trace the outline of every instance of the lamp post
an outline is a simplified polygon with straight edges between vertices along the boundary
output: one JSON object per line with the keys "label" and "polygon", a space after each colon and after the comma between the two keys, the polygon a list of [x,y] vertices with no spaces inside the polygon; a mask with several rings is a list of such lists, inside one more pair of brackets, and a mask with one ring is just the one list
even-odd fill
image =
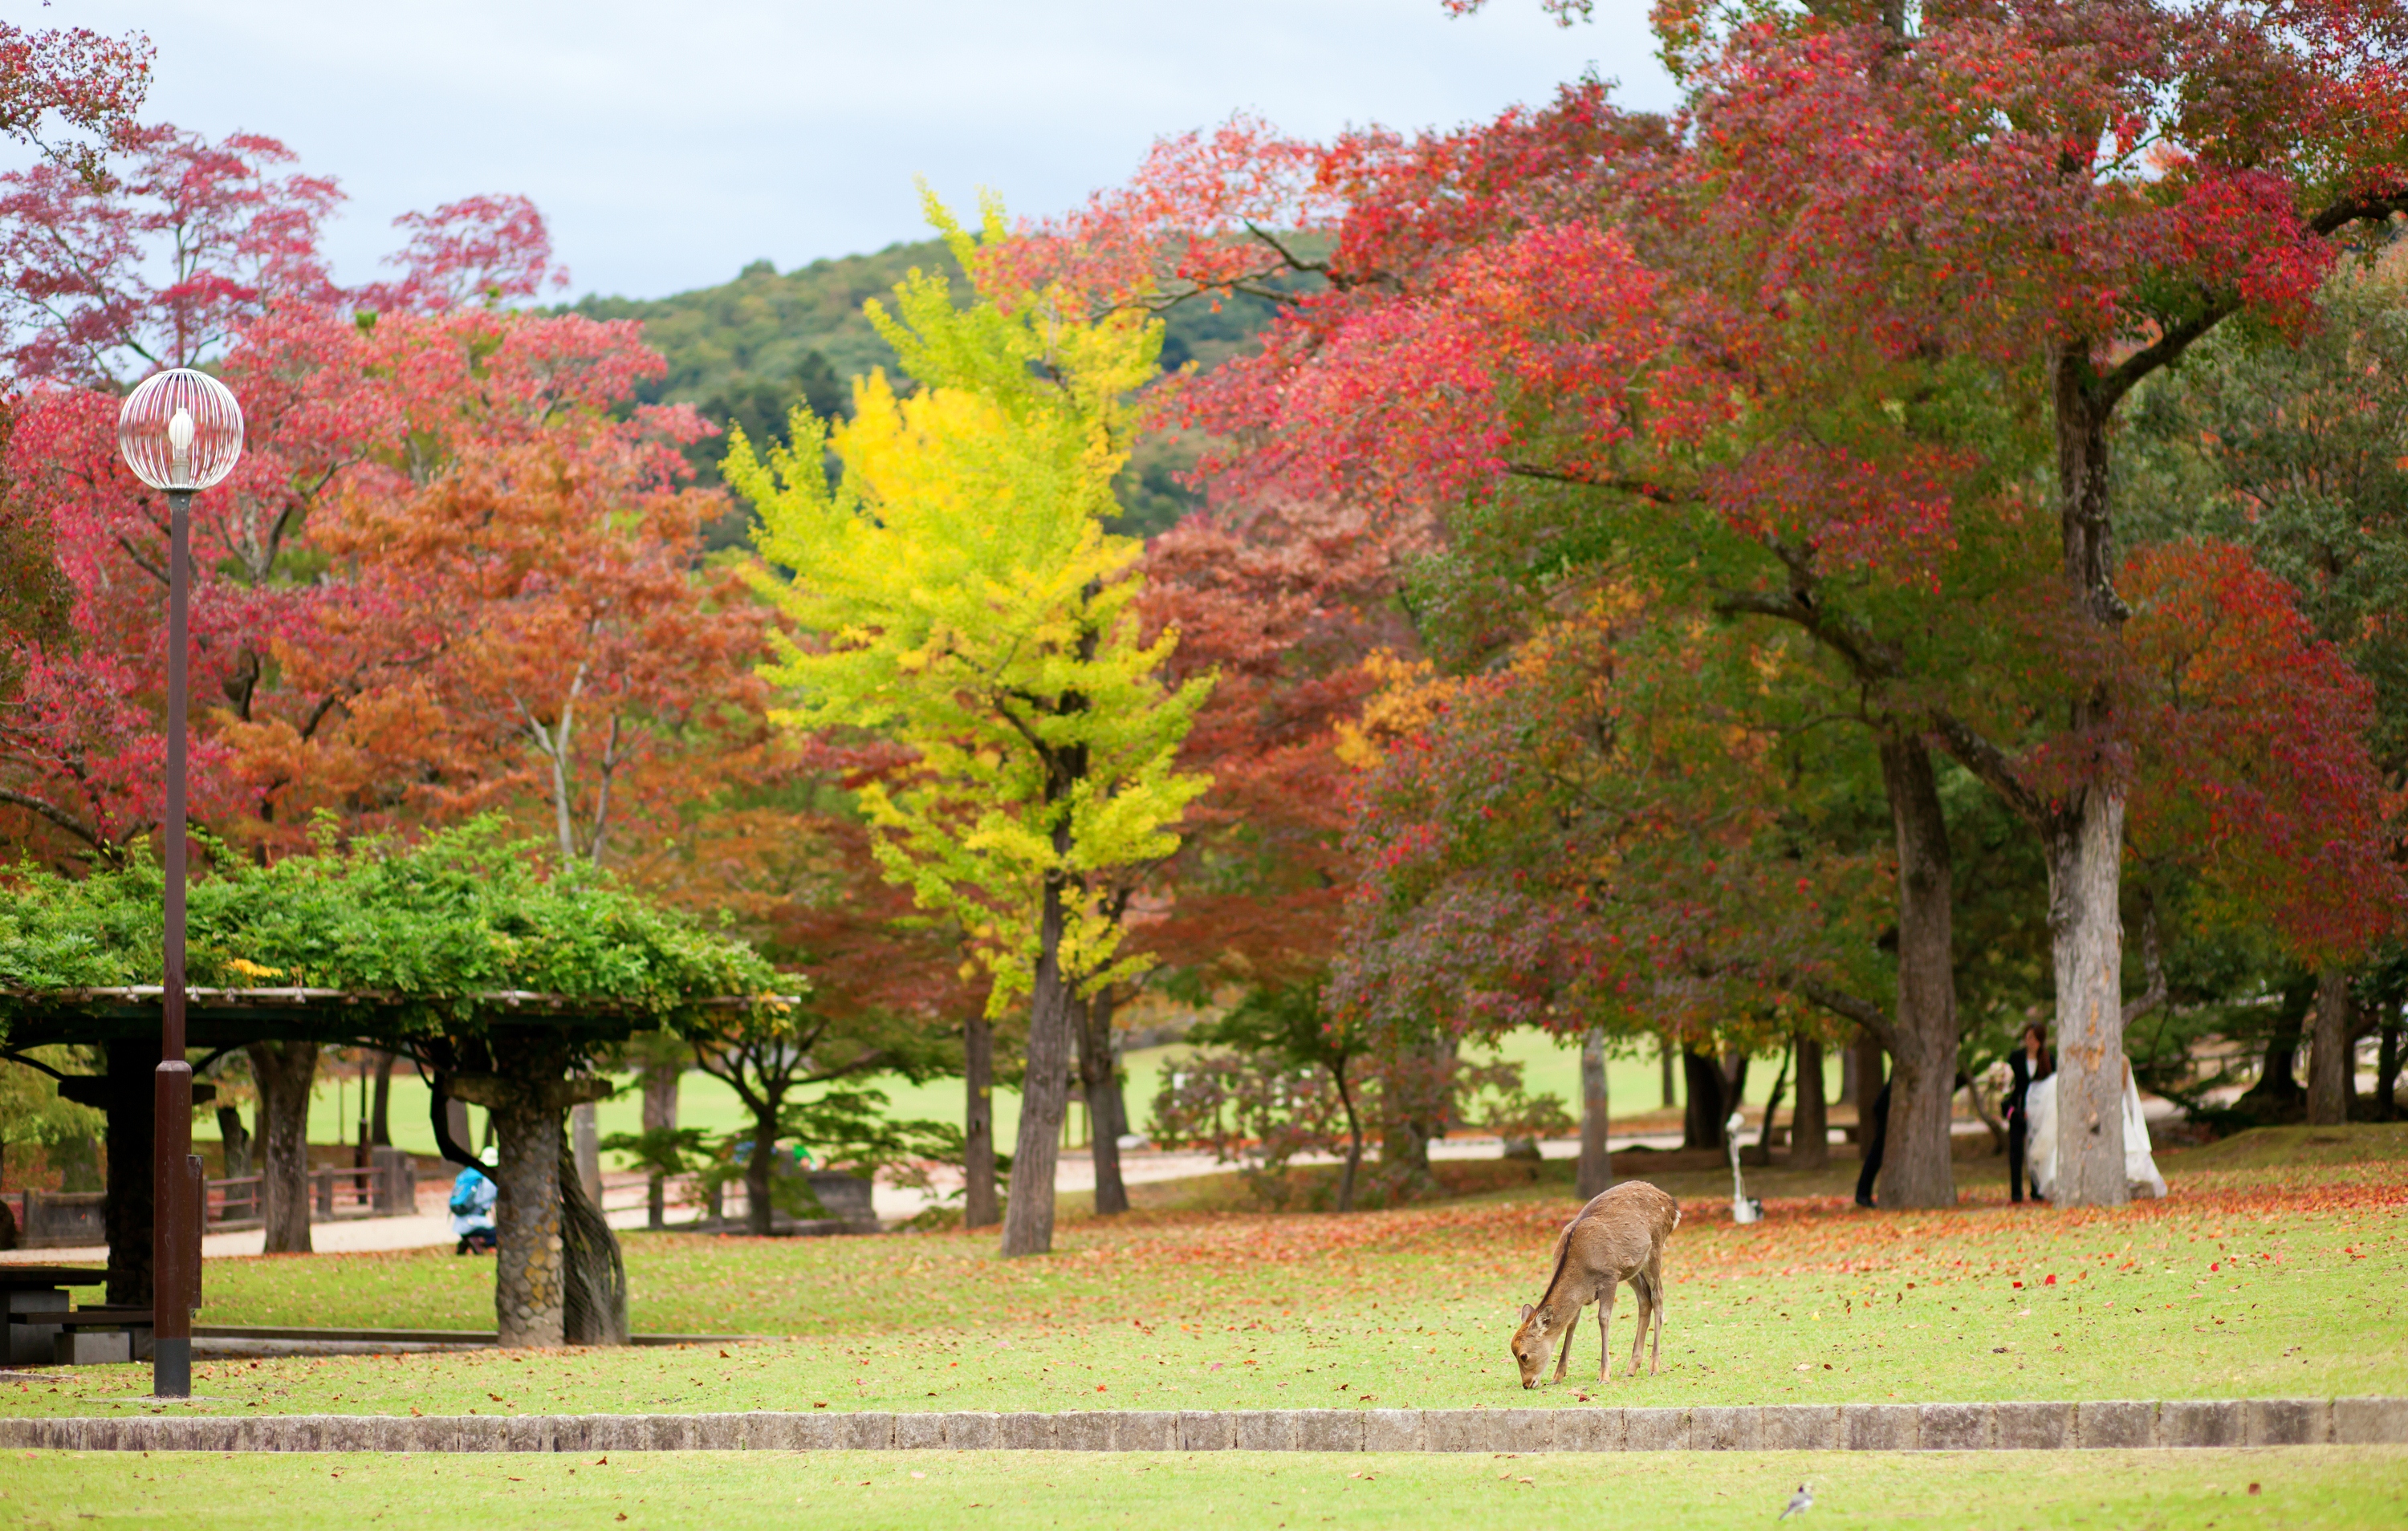
{"label": "lamp post", "polygon": [[186,751],[190,507],[194,494],[222,480],[239,459],[243,437],[242,415],[234,395],[211,377],[179,367],[155,375],[139,385],[122,403],[118,428],[120,451],[136,477],[167,494],[170,510],[168,663],[165,825],[165,839],[162,1055],[154,1074],[152,1279],[154,1395],[162,1398],[190,1396],[192,1314],[200,1295],[200,1162],[191,1154],[192,1069],[186,1059],[185,970],[187,852]]}

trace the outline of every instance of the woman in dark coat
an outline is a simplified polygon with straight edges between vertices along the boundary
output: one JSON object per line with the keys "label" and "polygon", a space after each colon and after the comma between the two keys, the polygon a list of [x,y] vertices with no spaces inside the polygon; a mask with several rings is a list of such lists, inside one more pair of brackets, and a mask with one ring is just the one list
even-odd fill
{"label": "woman in dark coat", "polygon": [[[2007,1059],[2014,1080],[2003,1100],[2008,1132],[2007,1152],[2010,1162],[2011,1201],[2023,1202],[2028,1124],[2027,1096],[2030,1084],[2054,1073],[2054,1059],[2045,1045],[2044,1030],[2039,1023],[2027,1025],[2020,1038],[2020,1047]],[[2032,1199],[2042,1200],[2035,1187]]]}

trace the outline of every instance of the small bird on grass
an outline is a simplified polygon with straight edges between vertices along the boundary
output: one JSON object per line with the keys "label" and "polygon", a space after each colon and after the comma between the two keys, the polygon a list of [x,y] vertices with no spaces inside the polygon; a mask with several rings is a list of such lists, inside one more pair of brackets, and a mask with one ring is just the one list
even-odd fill
{"label": "small bird on grass", "polygon": [[1777,1520],[1784,1520],[1793,1515],[1802,1514],[1813,1506],[1813,1497],[1808,1486],[1801,1483]]}

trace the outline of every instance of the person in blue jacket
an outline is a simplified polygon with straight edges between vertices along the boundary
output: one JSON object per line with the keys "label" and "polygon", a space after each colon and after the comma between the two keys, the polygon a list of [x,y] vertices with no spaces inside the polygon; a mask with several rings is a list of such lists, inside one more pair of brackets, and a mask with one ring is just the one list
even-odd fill
{"label": "person in blue jacket", "polygon": [[449,1203],[452,1230],[459,1239],[455,1254],[492,1252],[498,1248],[498,1238],[493,1216],[498,1189],[486,1170],[498,1166],[494,1149],[487,1147],[480,1157],[484,1169],[473,1166],[464,1168],[456,1179]]}

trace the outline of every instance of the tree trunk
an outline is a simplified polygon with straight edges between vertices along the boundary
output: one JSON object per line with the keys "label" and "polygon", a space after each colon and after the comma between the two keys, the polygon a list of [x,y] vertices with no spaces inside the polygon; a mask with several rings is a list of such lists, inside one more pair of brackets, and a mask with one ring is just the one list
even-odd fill
{"label": "tree trunk", "polygon": [[[663,1061],[647,1065],[642,1075],[642,1127],[645,1132],[673,1132],[677,1124],[679,1088],[682,1068]],[[656,1168],[649,1174],[647,1185],[647,1226],[656,1231],[666,1227],[666,1173]]]}
{"label": "tree trunk", "polygon": [[447,1095],[444,1104],[446,1127],[455,1144],[473,1158],[476,1150],[475,1138],[471,1128],[467,1102]]}
{"label": "tree trunk", "polygon": [[978,1228],[995,1225],[1000,1219],[996,1195],[992,1092],[993,1067],[993,1027],[982,1013],[967,1023],[965,1034],[966,1103],[964,1227]]}
{"label": "tree trunk", "polygon": [[2401,1004],[2386,1000],[2382,1005],[2379,1031],[2377,1120],[2387,1122],[2398,1120],[2397,1095],[2401,1059]]}
{"label": "tree trunk", "polygon": [[1769,1167],[1772,1163],[1772,1145],[1777,1123],[1777,1116],[1786,1092],[1789,1071],[1795,1060],[1794,1048],[1784,1058],[1768,1097],[1756,1141],[1752,1148],[1742,1152],[1742,1161],[1755,1166]]}
{"label": "tree trunk", "polygon": [[752,1143],[744,1175],[748,1203],[746,1224],[748,1233],[756,1237],[770,1237],[774,1232],[773,1179],[775,1146],[777,1135],[777,1101],[771,1100],[768,1110],[755,1112]]}
{"label": "tree trunk", "polygon": [[[1043,886],[1039,912],[1039,952],[1034,978],[1021,1110],[1000,1249],[1006,1258],[1050,1252],[1054,1224],[1054,1191],[1070,1065],[1070,980],[1062,966],[1066,888],[1061,875],[1049,873]],[[1055,834],[1056,851],[1067,851],[1067,823]]]}
{"label": "tree trunk", "polygon": [[1584,1038],[1580,1064],[1583,1099],[1581,1149],[1576,1176],[1576,1193],[1584,1202],[1602,1194],[1612,1183],[1609,1140],[1610,1106],[1603,1028],[1591,1028]]}
{"label": "tree trunk", "polygon": [[1115,1143],[1133,1132],[1126,1100],[1125,1070],[1119,1067],[1116,1052],[1114,1066],[1108,1080],[1104,1100],[1110,1115],[1109,1129]]}
{"label": "tree trunk", "polygon": [[1674,1052],[1670,1040],[1667,1037],[1659,1043],[1660,1103],[1662,1109],[1669,1109],[1675,1108],[1678,1103],[1675,1080]]}
{"label": "tree trunk", "polygon": [[[2056,1202],[2061,1206],[2120,1205],[2128,1200],[2124,1161],[2122,1097],[2124,1067],[2121,974],[2120,875],[2126,809],[2123,787],[2100,767],[2101,776],[2073,789],[2070,804],[2050,813],[2042,827],[2048,866],[2057,1044]],[[2117,648],[2127,609],[2114,592],[2107,426],[2115,401],[2101,394],[2089,343],[2069,340],[2053,358],[2054,428],[2058,457],[2061,544],[2067,594],[2103,651]],[[2103,680],[2072,708],[2068,731],[2093,761],[2112,760],[2118,728]]]}
{"label": "tree trunk", "polygon": [[2309,1068],[2307,1120],[2310,1125],[2340,1125],[2347,1121],[2354,1092],[2356,1009],[2350,991],[2351,975],[2344,970],[2329,967],[2318,974]]}
{"label": "tree trunk", "polygon": [[1726,1080],[1718,1061],[1712,1055],[1684,1048],[1683,1052],[1684,1082],[1687,1091],[1684,1125],[1684,1149],[1722,1150],[1725,1141],[1724,1123],[1727,1111],[1725,1102]]}
{"label": "tree trunk", "polygon": [[106,1181],[103,1220],[108,1245],[105,1297],[109,1305],[150,1309],[153,1301],[152,1233],[155,1105],[154,1073],[162,1055],[156,1037],[109,1041],[105,1045]]}
{"label": "tree trunk", "polygon": [[1341,1213],[1353,1211],[1363,1152],[1363,1131],[1352,1084],[1347,1076],[1345,1065],[1342,1061],[1340,1067],[1332,1072],[1348,1126],[1348,1145],[1339,1184],[1336,1209]]}
{"label": "tree trunk", "polygon": [[1798,1093],[1790,1138],[1789,1166],[1794,1168],[1821,1169],[1828,1164],[1828,1134],[1823,1044],[1801,1035],[1796,1037]]}
{"label": "tree trunk", "polygon": [[2281,1004],[2267,1039],[2257,1081],[2233,1103],[2235,1109],[2248,1113],[2261,1124],[2290,1119],[2304,1112],[2304,1093],[2295,1076],[2296,1054],[2304,1037],[2305,1022],[2315,1004],[2315,983],[2310,976],[2284,985]]}
{"label": "tree trunk", "polygon": [[315,1041],[254,1042],[246,1049],[260,1095],[259,1134],[262,1162],[261,1211],[265,1226],[264,1251],[269,1253],[312,1252],[307,1132],[308,1104],[318,1065],[319,1046]]}
{"label": "tree trunk", "polygon": [[598,1206],[602,1193],[598,1126],[595,1105],[585,1101],[571,1109],[569,1132],[572,1160],[578,1182],[586,1199]]}
{"label": "tree trunk", "polygon": [[563,1338],[570,1345],[624,1345],[628,1342],[627,1285],[621,1247],[597,1205],[585,1195],[580,1167],[565,1153],[555,1172],[561,1187],[561,1233],[563,1251]]}
{"label": "tree trunk", "polygon": [[1956,1204],[1950,1141],[1951,1105],[1955,1091],[1958,1030],[1953,964],[1953,871],[1947,829],[1928,751],[1918,737],[1895,730],[1885,735],[1879,747],[1885,791],[1891,808],[1898,855],[1898,1001],[1894,1019],[1892,1099],[1878,1195],[1881,1206],[1890,1209],[1946,1207]]}
{"label": "tree trunk", "polygon": [[389,1102],[391,1082],[397,1060],[394,1053],[386,1052],[380,1054],[376,1069],[372,1098],[370,1138],[372,1145],[390,1146],[392,1141],[389,1120]]}
{"label": "tree trunk", "polygon": [[1095,1211],[1099,1215],[1113,1215],[1128,1210],[1129,1203],[1120,1166],[1114,1101],[1117,1093],[1111,1031],[1113,1002],[1109,985],[1085,999],[1073,1001],[1071,1011],[1078,1050],[1078,1066],[1089,1118],[1095,1175]]}
{"label": "tree trunk", "polygon": [[2046,837],[2051,901],[2050,919],[2057,1001],[2057,1178],[2051,1198],[2059,1206],[2113,1206],[2128,1202],[2122,1103],[2124,1060],[2121,993],[2122,934],[2117,910],[2125,804],[2120,791],[2095,784],[2079,791],[2074,811],[2051,827]]}
{"label": "tree trunk", "polygon": [[246,1177],[251,1174],[251,1135],[244,1126],[237,1107],[219,1106],[215,1113],[221,1134],[223,1174],[230,1179]]}
{"label": "tree trunk", "polygon": [[1859,1128],[1857,1136],[1860,1147],[1867,1136],[1866,1124],[1869,1121],[1872,1100],[1878,1096],[1886,1077],[1886,1052],[1879,1037],[1869,1029],[1860,1027],[1851,1038],[1847,1053],[1848,1077],[1854,1081]]}
{"label": "tree trunk", "polygon": [[1406,1046],[1396,1054],[1382,1095],[1383,1107],[1381,1162],[1387,1189],[1400,1199],[1426,1193],[1436,1183],[1430,1168],[1430,1144],[1446,1133],[1455,1045],[1452,1037],[1443,1036]]}

